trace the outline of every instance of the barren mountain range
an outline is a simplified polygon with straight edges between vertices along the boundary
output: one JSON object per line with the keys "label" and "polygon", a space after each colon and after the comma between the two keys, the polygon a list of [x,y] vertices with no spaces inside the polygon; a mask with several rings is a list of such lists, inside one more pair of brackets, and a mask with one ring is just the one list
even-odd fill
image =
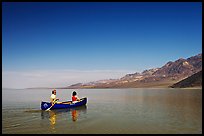
{"label": "barren mountain range", "polygon": [[[153,87],[171,87],[178,82],[187,78],[202,70],[202,53],[197,55],[186,59],[182,58],[179,59],[175,61],[174,62],[170,61],[160,68],[154,68],[146,70],[140,73],[137,72],[132,74],[128,74],[123,77],[119,79],[113,79],[101,80],[93,82],[85,83],[78,83],[64,88],[76,89],[77,88],[132,88]],[[189,80],[188,85],[192,81],[193,83],[193,79]],[[199,79],[199,81],[201,77],[201,81],[202,83],[202,78],[200,75]],[[194,80],[198,80],[195,77]]]}

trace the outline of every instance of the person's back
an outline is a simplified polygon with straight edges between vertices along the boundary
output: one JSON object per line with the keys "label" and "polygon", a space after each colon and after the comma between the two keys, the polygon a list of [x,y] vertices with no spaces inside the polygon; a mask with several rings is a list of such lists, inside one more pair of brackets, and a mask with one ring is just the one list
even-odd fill
{"label": "person's back", "polygon": [[72,94],[72,103],[76,103],[77,102],[81,100],[77,97],[77,93],[74,91]]}

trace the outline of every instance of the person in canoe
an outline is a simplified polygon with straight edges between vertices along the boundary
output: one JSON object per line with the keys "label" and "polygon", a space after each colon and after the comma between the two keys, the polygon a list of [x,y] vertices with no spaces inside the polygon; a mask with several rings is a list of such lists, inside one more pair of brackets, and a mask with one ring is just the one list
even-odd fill
{"label": "person in canoe", "polygon": [[50,98],[52,105],[53,107],[54,103],[55,103],[60,99],[56,98],[56,90],[53,90]]}
{"label": "person in canoe", "polygon": [[76,92],[74,91],[73,90],[72,97],[72,103],[76,103],[80,101],[80,99],[78,97]]}

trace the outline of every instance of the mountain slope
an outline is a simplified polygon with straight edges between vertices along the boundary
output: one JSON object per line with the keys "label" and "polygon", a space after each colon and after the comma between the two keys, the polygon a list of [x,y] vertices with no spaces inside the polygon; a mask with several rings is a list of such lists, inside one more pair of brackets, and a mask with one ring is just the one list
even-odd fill
{"label": "mountain slope", "polygon": [[200,71],[197,73],[196,73],[189,77],[178,82],[179,83],[174,84],[171,86],[170,87],[174,88],[178,88],[193,87],[202,86],[202,70]]}

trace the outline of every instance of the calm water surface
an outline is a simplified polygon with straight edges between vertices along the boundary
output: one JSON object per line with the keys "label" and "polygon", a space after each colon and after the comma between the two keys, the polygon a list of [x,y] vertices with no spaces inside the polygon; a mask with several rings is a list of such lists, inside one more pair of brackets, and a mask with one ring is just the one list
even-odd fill
{"label": "calm water surface", "polygon": [[[202,89],[82,89],[76,90],[79,97],[87,97],[88,101],[86,106],[80,107],[73,109],[52,110],[47,112],[40,110],[41,101],[48,101],[52,90],[48,89],[28,89],[20,90],[2,89],[2,134],[13,133],[30,133],[35,134],[52,133],[77,133],[92,134],[97,133],[108,134],[121,133],[125,134],[152,133],[165,134],[169,133],[178,134],[184,134],[188,133],[193,134],[202,134]],[[57,89],[57,97],[62,101],[71,100],[71,95],[73,90],[67,89]]]}

